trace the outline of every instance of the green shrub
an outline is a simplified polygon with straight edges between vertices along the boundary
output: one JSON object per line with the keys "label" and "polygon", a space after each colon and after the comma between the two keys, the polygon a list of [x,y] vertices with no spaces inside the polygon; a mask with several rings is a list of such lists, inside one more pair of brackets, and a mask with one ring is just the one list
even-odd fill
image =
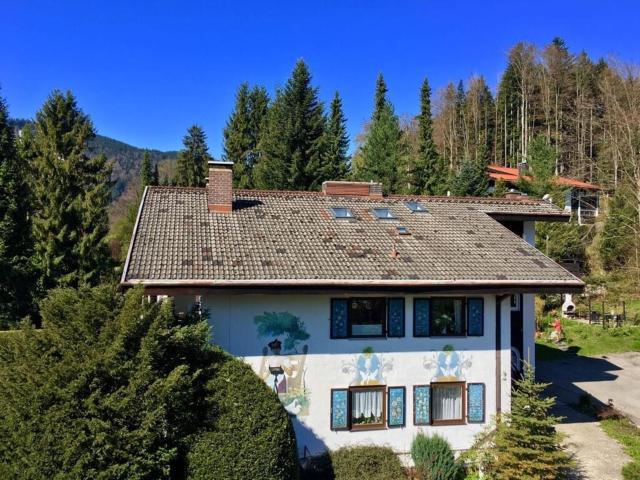
{"label": "green shrub", "polygon": [[356,447],[346,447],[314,458],[304,472],[303,476],[304,480],[397,480],[406,479],[405,472],[398,457],[390,448],[374,446],[360,446]]}
{"label": "green shrub", "polygon": [[211,398],[214,405],[214,429],[204,433],[197,439],[188,456],[188,478],[194,480],[215,480],[219,479],[284,480],[297,478],[298,466],[295,436],[290,420],[275,394],[259,379],[248,365],[230,356],[216,369],[214,379],[210,382]]}
{"label": "green shrub", "polygon": [[425,480],[454,480],[461,476],[462,470],[455,460],[454,454],[447,440],[438,435],[429,436],[419,433],[412,442],[411,451],[411,456],[417,469]]}

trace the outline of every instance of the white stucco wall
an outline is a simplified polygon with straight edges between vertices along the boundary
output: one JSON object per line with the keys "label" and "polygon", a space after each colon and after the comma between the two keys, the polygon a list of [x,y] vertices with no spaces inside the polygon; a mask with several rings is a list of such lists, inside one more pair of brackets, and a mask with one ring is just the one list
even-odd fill
{"label": "white stucco wall", "polygon": [[[413,295],[396,295],[405,297],[405,338],[330,339],[330,299],[338,296],[305,294],[293,295],[236,295],[218,294],[203,296],[203,305],[209,312],[215,342],[234,355],[242,358],[251,365],[258,375],[269,376],[265,363],[265,354],[270,355],[266,345],[274,339],[273,335],[260,337],[254,319],[265,312],[290,312],[303,322],[309,338],[295,346],[299,352],[308,347],[307,355],[287,355],[298,376],[302,374],[309,408],[292,417],[298,440],[300,455],[306,451],[315,454],[327,449],[356,444],[377,444],[390,446],[398,453],[408,452],[413,438],[419,431],[437,432],[447,438],[455,449],[466,449],[472,444],[474,436],[484,428],[496,411],[496,361],[495,340],[496,296],[484,295],[484,335],[480,337],[445,337],[413,338]],[[355,365],[365,347],[371,347],[381,366],[380,381],[387,386],[404,386],[406,390],[406,426],[372,431],[330,431],[330,392],[332,388],[347,388],[354,384],[357,375]],[[436,358],[446,345],[451,345],[459,355],[461,364],[460,379],[469,383],[485,383],[485,424],[470,424],[453,426],[419,427],[413,425],[413,386],[430,383],[435,373]],[[501,397],[502,411],[508,410],[510,403],[510,303],[506,299],[502,304]],[[176,307],[183,310],[193,298],[176,298]],[[284,343],[285,335],[279,335],[279,340]]]}

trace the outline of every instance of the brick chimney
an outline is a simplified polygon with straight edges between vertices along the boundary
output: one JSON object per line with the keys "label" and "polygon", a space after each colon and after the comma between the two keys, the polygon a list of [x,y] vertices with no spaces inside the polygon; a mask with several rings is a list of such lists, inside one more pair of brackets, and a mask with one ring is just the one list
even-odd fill
{"label": "brick chimney", "polygon": [[209,167],[208,182],[206,187],[207,191],[207,200],[209,212],[230,214],[232,210],[233,184],[233,162],[215,161],[208,161]]}
{"label": "brick chimney", "polygon": [[339,181],[325,181],[322,185],[322,190],[324,195],[348,197],[361,197],[377,199],[382,199],[382,187],[381,183],[367,182]]}

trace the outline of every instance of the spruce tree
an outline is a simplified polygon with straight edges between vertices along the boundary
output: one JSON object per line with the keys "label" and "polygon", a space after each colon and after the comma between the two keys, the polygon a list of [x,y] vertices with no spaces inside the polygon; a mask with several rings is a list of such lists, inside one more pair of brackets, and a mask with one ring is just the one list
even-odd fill
{"label": "spruce tree", "polygon": [[201,127],[197,125],[192,125],[183,139],[184,149],[180,152],[177,166],[175,184],[178,186],[184,186],[201,187],[205,185],[206,179],[207,163],[211,158],[208,152],[208,147],[206,141],[206,135]]}
{"label": "spruce tree", "polygon": [[33,305],[32,296],[34,275],[31,258],[33,247],[30,231],[31,227],[30,219],[31,207],[26,165],[16,148],[12,127],[9,125],[8,110],[4,99],[0,97],[0,273],[0,330],[14,326],[23,317],[31,313]]}
{"label": "spruce tree", "polygon": [[486,163],[480,161],[470,160],[465,160],[456,176],[451,180],[451,193],[456,196],[484,196],[488,195],[489,182],[486,167]]}
{"label": "spruce tree", "polygon": [[341,99],[338,92],[336,92],[333,99],[330,107],[330,111],[325,132],[325,155],[322,170],[322,174],[318,181],[320,183],[325,180],[336,180],[344,178],[347,174],[349,168],[348,164],[349,160],[348,152],[349,144],[349,138],[346,129],[346,119],[343,112]]}
{"label": "spruce tree", "polygon": [[104,155],[90,158],[87,154],[89,141],[95,137],[93,124],[77,105],[76,99],[71,92],[54,91],[37,114],[33,139],[32,182],[34,205],[33,228],[36,264],[42,275],[42,288],[47,289],[58,286],[75,286],[83,284],[95,285],[110,271],[110,255],[106,239],[108,231],[108,208],[110,201],[110,168]]}
{"label": "spruce tree", "polygon": [[156,186],[160,184],[159,167],[157,162],[154,166],[153,176],[152,177],[152,181],[151,185],[152,185]]}
{"label": "spruce tree", "polygon": [[143,191],[145,187],[154,184],[154,172],[152,169],[150,155],[148,151],[145,151],[143,155],[143,160],[141,165],[140,178],[140,187]]}
{"label": "spruce tree", "polygon": [[361,148],[358,170],[355,175],[356,179],[364,181],[374,181],[382,183],[384,193],[392,193],[400,190],[402,181],[399,167],[405,163],[405,154],[402,142],[402,132],[398,118],[395,114],[392,105],[385,99],[386,87],[383,78],[379,75],[376,87],[374,111],[365,141]]}
{"label": "spruce tree", "polygon": [[555,403],[555,398],[544,398],[542,393],[549,384],[535,382],[534,370],[527,365],[522,379],[516,382],[512,395],[511,412],[498,424],[493,441],[493,461],[485,473],[498,480],[520,479],[525,480],[553,480],[565,478],[572,463],[569,457],[560,444],[561,438],[554,426],[560,419],[549,412]]}
{"label": "spruce tree", "polygon": [[412,174],[413,180],[411,193],[417,193],[431,195],[444,194],[446,190],[447,168],[442,157],[438,154],[433,137],[433,128],[431,106],[431,90],[427,79],[425,78],[421,88],[420,97],[420,114],[418,117],[418,138],[419,158],[413,170]]}
{"label": "spruce tree", "polygon": [[255,182],[257,187],[269,189],[284,189],[307,190],[315,187],[322,175],[322,167],[325,121],[322,104],[318,98],[318,89],[311,85],[311,74],[304,60],[299,60],[283,90],[279,91],[267,119],[267,123],[260,141],[260,158],[255,169]]}
{"label": "spruce tree", "polygon": [[257,148],[265,118],[267,113],[269,100],[266,91],[263,87],[256,87],[249,91],[248,84],[242,83],[236,96],[236,104],[224,130],[224,159],[234,162],[234,186],[241,188],[251,188],[253,184],[253,169],[258,155]]}

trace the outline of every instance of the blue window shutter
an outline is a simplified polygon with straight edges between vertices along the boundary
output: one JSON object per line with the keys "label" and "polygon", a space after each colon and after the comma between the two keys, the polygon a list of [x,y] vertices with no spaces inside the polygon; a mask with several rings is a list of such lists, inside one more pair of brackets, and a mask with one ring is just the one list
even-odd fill
{"label": "blue window shutter", "polygon": [[431,423],[430,412],[430,385],[418,385],[414,387],[413,395],[414,407],[414,425],[428,425]]}
{"label": "blue window shutter", "polygon": [[405,337],[405,307],[404,298],[389,298],[388,301],[387,330],[387,337]]}
{"label": "blue window shutter", "polygon": [[387,405],[388,409],[387,416],[387,423],[389,427],[401,427],[405,426],[405,412],[406,408],[405,387],[388,387],[388,394]]}
{"label": "blue window shutter", "polygon": [[331,299],[331,307],[330,334],[331,338],[347,338],[348,334],[348,299]]}
{"label": "blue window shutter", "polygon": [[467,415],[468,423],[484,423],[485,419],[485,385],[482,383],[469,383],[467,386]]}
{"label": "blue window shutter", "polygon": [[484,336],[484,298],[467,298],[467,336]]}
{"label": "blue window shutter", "polygon": [[423,298],[416,298],[413,303],[414,309],[413,315],[414,319],[414,337],[425,337],[430,335],[430,300]]}
{"label": "blue window shutter", "polygon": [[330,426],[331,430],[347,430],[349,427],[349,393],[348,389],[331,389],[331,413]]}

